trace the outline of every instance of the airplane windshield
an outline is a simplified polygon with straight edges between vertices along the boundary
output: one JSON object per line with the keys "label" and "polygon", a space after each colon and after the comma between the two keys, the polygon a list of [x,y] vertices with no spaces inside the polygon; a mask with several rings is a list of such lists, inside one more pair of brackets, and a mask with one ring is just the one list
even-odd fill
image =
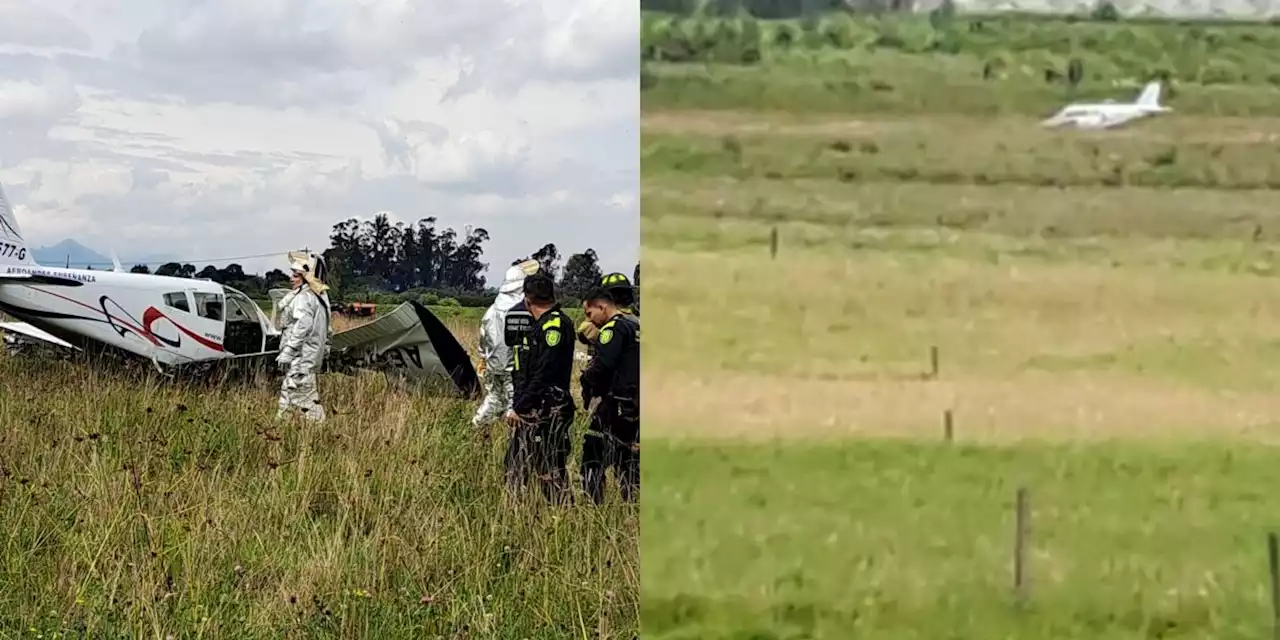
{"label": "airplane windshield", "polygon": [[249,322],[258,323],[258,318],[256,312],[254,303],[242,294],[227,292],[227,299],[229,303],[227,318],[227,322]]}

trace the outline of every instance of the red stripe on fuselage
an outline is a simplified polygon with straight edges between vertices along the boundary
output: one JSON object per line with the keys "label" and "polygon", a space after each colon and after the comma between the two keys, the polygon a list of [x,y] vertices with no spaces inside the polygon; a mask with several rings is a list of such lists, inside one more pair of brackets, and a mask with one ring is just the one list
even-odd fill
{"label": "red stripe on fuselage", "polygon": [[223,346],[189,330],[162,313],[162,312],[153,306],[147,309],[143,315],[143,324],[146,331],[151,334],[151,326],[157,319],[164,319],[168,321],[185,334],[202,345],[212,350],[222,352],[224,351]]}
{"label": "red stripe on fuselage", "polygon": [[162,343],[150,329],[151,324],[158,318],[164,318],[181,331],[199,343],[214,351],[225,352],[223,346],[207,339],[192,332],[165,315],[153,306],[148,308],[144,313],[143,321],[144,327],[138,327],[125,320],[113,315],[102,308],[96,308],[77,300],[54,292],[41,289],[35,289],[85,308],[96,313],[102,313],[112,320],[132,330],[149,341],[155,346],[163,347]]}
{"label": "red stripe on fuselage", "polygon": [[150,341],[154,346],[161,346],[161,342],[148,330],[143,328],[138,327],[125,320],[113,315],[101,308],[97,308],[86,304],[82,302],[59,294],[51,291],[47,291],[43,289],[36,289],[36,290],[59,298],[90,310],[96,313],[104,314],[108,319],[116,322],[130,329],[139,335]]}

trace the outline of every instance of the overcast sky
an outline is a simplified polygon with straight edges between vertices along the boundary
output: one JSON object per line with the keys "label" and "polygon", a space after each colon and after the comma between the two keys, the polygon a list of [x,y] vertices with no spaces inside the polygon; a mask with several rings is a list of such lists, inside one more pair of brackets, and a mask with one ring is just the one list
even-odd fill
{"label": "overcast sky", "polygon": [[486,228],[491,236],[485,254],[491,286],[510,262],[554,241],[564,256],[595,247],[605,270],[632,272],[639,246],[639,173],[638,4],[612,0],[63,0],[0,0],[0,176],[29,242],[36,247],[71,237],[104,254],[114,248],[123,261],[163,253],[189,260],[280,253],[279,259],[240,260],[250,272],[282,266],[288,249],[325,247],[334,222],[384,211],[405,222],[436,215],[441,226]]}

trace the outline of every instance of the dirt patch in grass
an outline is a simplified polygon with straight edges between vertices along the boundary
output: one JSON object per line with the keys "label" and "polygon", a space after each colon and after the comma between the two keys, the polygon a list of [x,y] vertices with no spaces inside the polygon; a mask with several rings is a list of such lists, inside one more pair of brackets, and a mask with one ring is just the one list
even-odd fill
{"label": "dirt patch in grass", "polygon": [[1088,374],[1027,374],[1005,379],[821,381],[745,374],[697,375],[647,369],[643,380],[647,400],[642,410],[650,438],[811,438],[880,437],[941,438],[944,410],[953,409],[957,439],[999,442],[1030,438],[1054,440],[1206,436],[1270,440],[1280,437],[1280,396],[1263,392],[1234,392],[1186,387],[1136,376]]}
{"label": "dirt patch in grass", "polygon": [[1252,144],[1280,142],[1280,117],[1224,117],[1172,115],[1133,123],[1125,127],[1102,131],[1046,130],[1039,127],[1040,118],[1025,116],[1002,116],[988,117],[945,115],[898,117],[888,116],[869,118],[851,115],[766,113],[730,110],[660,110],[642,113],[642,129],[649,133],[701,135],[707,136],[767,134],[803,136],[844,135],[869,135],[924,130],[939,136],[960,131],[984,130],[1010,140],[1020,132],[1034,132],[1039,136],[1065,135],[1102,140],[1110,138],[1135,138],[1184,143]]}
{"label": "dirt patch in grass", "polygon": [[699,110],[695,111],[659,111],[642,115],[642,128],[647,132],[671,134],[684,134],[710,136],[755,134],[808,135],[871,134],[899,129],[910,125],[909,121],[884,119],[866,120],[855,117],[844,118],[791,116],[786,114],[770,114],[766,116],[751,112]]}

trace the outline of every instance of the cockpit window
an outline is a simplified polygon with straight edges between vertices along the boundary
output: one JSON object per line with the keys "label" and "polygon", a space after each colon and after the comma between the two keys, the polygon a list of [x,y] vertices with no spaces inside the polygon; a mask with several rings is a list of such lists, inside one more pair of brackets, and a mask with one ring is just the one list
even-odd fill
{"label": "cockpit window", "polygon": [[223,296],[220,294],[197,292],[194,295],[197,315],[207,319],[219,321],[223,321],[224,307]]}
{"label": "cockpit window", "polygon": [[164,302],[166,306],[189,313],[191,309],[185,292],[174,292],[164,294]]}

